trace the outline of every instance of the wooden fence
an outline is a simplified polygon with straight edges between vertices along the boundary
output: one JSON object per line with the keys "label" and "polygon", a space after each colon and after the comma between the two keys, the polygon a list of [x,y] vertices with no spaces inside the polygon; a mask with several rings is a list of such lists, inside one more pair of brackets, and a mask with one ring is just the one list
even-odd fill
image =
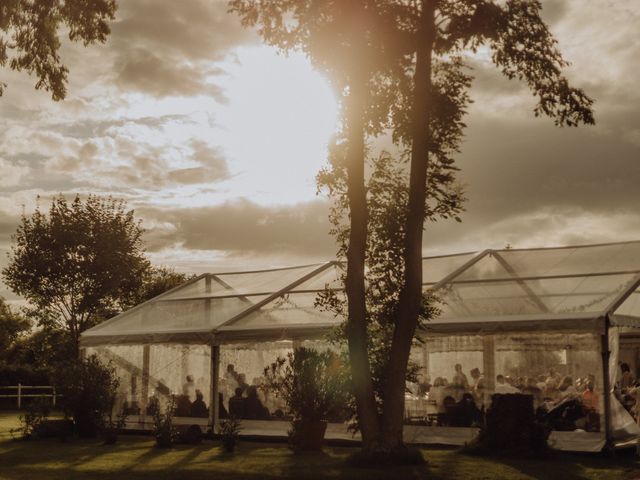
{"label": "wooden fence", "polygon": [[22,406],[23,399],[30,398],[51,398],[53,407],[54,405],[55,408],[57,399],[60,395],[56,393],[56,389],[55,386],[31,386],[18,384],[17,386],[0,386],[0,398],[15,398],[19,410]]}

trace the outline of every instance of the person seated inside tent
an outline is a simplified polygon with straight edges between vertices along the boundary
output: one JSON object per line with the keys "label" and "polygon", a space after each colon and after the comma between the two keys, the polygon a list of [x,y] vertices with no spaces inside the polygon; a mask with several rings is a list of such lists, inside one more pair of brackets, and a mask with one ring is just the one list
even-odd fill
{"label": "person seated inside tent", "polygon": [[201,418],[206,418],[209,416],[209,412],[207,406],[203,400],[203,395],[200,390],[196,390],[195,393],[196,399],[192,402],[191,407],[191,415],[189,416]]}
{"label": "person seated inside tent", "polygon": [[534,377],[527,377],[524,381],[524,386],[521,393],[533,396],[533,400],[534,408],[538,407],[542,404],[543,398],[542,390],[538,387]]}
{"label": "person seated inside tent", "polygon": [[229,415],[236,418],[244,418],[245,414],[245,399],[243,396],[243,391],[241,387],[237,387],[235,391],[235,395],[229,399]]}
{"label": "person seated inside tent", "polygon": [[224,392],[225,398],[231,398],[238,387],[238,372],[236,372],[235,367],[231,362],[227,367],[227,370],[224,375],[220,380],[220,391]]}
{"label": "person seated inside tent", "polygon": [[623,393],[626,393],[626,390],[633,386],[635,382],[635,378],[631,372],[628,363],[624,362],[620,364],[621,374],[619,385]]}
{"label": "person seated inside tent", "polygon": [[590,431],[600,431],[599,402],[599,396],[595,389],[593,381],[587,379],[586,388],[581,395],[582,403],[586,417],[585,426],[585,430]]}
{"label": "person seated inside tent", "polygon": [[481,373],[479,369],[480,368],[473,368],[470,372],[471,377],[472,379],[470,387],[473,390],[475,390],[477,386],[479,381],[482,377]]}
{"label": "person seated inside tent", "polygon": [[223,403],[223,394],[219,392],[218,396],[219,400],[218,407],[219,408],[218,413],[218,418],[222,419],[226,419],[229,418],[229,414]]}
{"label": "person seated inside tent", "polygon": [[482,414],[480,410],[477,406],[471,393],[464,393],[461,400],[457,402],[451,397],[445,397],[444,405],[446,417],[439,416],[439,424],[455,427],[471,427],[469,426],[480,424],[482,419]]}
{"label": "person seated inside tent", "polygon": [[560,394],[558,389],[556,380],[554,378],[548,377],[545,383],[545,387],[542,392],[545,403],[555,403],[560,398]]}
{"label": "person seated inside tent", "polygon": [[465,391],[469,389],[469,384],[466,376],[462,370],[462,365],[458,363],[454,367],[455,372],[452,380],[452,384],[454,387],[464,389]]}
{"label": "person seated inside tent", "polygon": [[175,395],[175,416],[183,417],[187,417],[191,416],[191,403],[188,395],[184,394],[180,395]]}
{"label": "person seated inside tent", "polygon": [[244,416],[241,418],[251,419],[264,420],[269,418],[269,411],[262,403],[258,396],[257,388],[254,386],[249,386],[247,390],[247,396],[244,400]]}
{"label": "person seated inside tent", "polygon": [[446,378],[440,377],[436,377],[433,385],[430,390],[429,395],[429,399],[435,402],[437,409],[438,413],[445,413],[444,398],[448,395],[447,390],[447,382]]}
{"label": "person seated inside tent", "polygon": [[490,405],[491,399],[491,393],[487,387],[485,377],[480,377],[476,386],[473,392],[474,400],[478,408],[481,412],[485,412]]}
{"label": "person seated inside tent", "polygon": [[573,384],[573,378],[567,374],[565,377],[563,377],[558,387],[559,394],[560,398],[560,401],[564,401],[564,400],[577,397],[578,395],[577,391]]}
{"label": "person seated inside tent", "polygon": [[238,387],[242,389],[243,394],[245,394],[249,386],[249,385],[246,380],[246,376],[244,373],[240,373],[239,375],[238,373],[237,379]]}
{"label": "person seated inside tent", "polygon": [[189,399],[190,402],[195,401],[196,397],[195,393],[196,389],[193,375],[187,375],[186,380],[182,387],[183,395],[186,395]]}
{"label": "person seated inside tent", "polygon": [[496,382],[495,389],[494,393],[499,394],[507,394],[520,393],[518,389],[506,382],[505,376],[499,373],[496,377]]}

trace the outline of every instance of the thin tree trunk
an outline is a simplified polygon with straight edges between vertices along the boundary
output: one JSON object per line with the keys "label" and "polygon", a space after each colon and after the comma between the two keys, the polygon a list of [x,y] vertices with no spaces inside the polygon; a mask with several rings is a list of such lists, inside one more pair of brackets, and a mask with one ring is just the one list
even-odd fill
{"label": "thin tree trunk", "polygon": [[368,213],[367,209],[364,170],[365,149],[364,142],[364,105],[362,97],[352,89],[347,100],[347,193],[349,205],[350,221],[349,243],[346,255],[347,259],[346,292],[348,303],[347,335],[352,376],[358,416],[364,451],[374,451],[379,443],[380,425],[374,394],[367,344],[367,326],[365,292],[365,254],[366,250]]}
{"label": "thin tree trunk", "polygon": [[416,60],[416,68],[414,76],[414,95],[411,116],[412,121],[411,130],[412,140],[408,206],[405,232],[404,265],[404,280],[399,297],[398,309],[392,342],[391,355],[387,366],[382,427],[385,445],[392,451],[403,447],[402,433],[403,429],[405,382],[407,366],[422,300],[422,244],[427,188],[427,180],[428,158],[430,146],[430,129],[431,107],[430,103],[432,54],[435,31],[435,0],[423,0]]}

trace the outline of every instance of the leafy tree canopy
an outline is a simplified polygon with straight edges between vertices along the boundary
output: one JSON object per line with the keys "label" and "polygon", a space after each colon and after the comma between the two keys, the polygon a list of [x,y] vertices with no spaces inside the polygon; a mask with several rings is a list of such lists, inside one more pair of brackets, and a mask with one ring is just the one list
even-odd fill
{"label": "leafy tree canopy", "polygon": [[132,307],[149,300],[173,288],[182,284],[194,276],[177,272],[170,268],[162,266],[159,267],[151,266],[145,273],[139,289],[132,297],[128,303],[127,307]]}
{"label": "leafy tree canopy", "polygon": [[19,337],[30,329],[31,325],[28,319],[14,312],[6,302],[4,298],[0,297],[0,355],[8,351],[9,347],[13,345]]}
{"label": "leafy tree canopy", "polygon": [[129,305],[141,287],[150,265],[144,254],[141,236],[143,231],[132,210],[127,210],[122,201],[90,195],[84,202],[78,195],[70,204],[62,195],[53,199],[47,215],[38,208],[31,216],[24,215],[13,238],[8,265],[2,272],[5,283],[16,293],[29,300],[28,310],[43,327],[64,328],[77,347],[81,332],[116,313],[124,306]]}
{"label": "leafy tree canopy", "polygon": [[[57,101],[65,98],[68,69],[62,62],[59,53],[61,44],[58,34],[59,30],[66,29],[70,41],[82,41],[85,46],[97,42],[104,43],[110,32],[108,21],[114,19],[116,8],[116,0],[2,0],[0,4],[0,66],[9,66],[12,70],[24,71],[37,77],[35,88],[51,92],[53,100]],[[0,82],[0,97],[7,85]]]}

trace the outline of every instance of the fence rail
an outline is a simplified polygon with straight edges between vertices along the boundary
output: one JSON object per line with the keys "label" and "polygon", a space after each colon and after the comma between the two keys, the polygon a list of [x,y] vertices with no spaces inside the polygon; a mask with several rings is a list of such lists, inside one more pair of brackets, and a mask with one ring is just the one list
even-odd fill
{"label": "fence rail", "polygon": [[[15,386],[0,386],[0,398],[15,398],[16,400],[18,409],[22,408],[22,400],[26,398],[52,398],[52,406],[56,406],[57,397],[61,397],[59,393],[57,395],[55,386],[32,386],[19,384]],[[13,394],[3,394],[2,391],[17,391]],[[32,393],[39,390],[43,393]],[[26,390],[29,393],[25,393]]]}

